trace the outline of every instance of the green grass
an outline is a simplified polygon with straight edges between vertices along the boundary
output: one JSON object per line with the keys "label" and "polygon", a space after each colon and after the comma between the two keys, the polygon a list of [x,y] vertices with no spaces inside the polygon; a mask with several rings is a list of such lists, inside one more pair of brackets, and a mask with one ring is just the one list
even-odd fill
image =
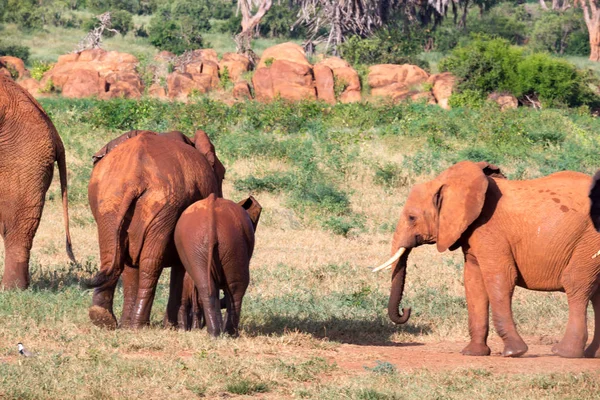
{"label": "green grass", "polygon": [[[467,315],[462,279],[462,257],[458,252],[439,255],[433,246],[423,246],[410,254],[403,306],[412,306],[411,321],[399,327],[389,321],[386,312],[390,276],[372,274],[369,267],[386,259],[395,222],[412,184],[424,181],[459,159],[485,159],[496,163],[512,178],[529,178],[566,168],[592,173],[598,166],[597,156],[600,122],[580,110],[518,110],[501,113],[491,105],[478,110],[455,109],[450,112],[418,103],[396,104],[327,105],[319,103],[240,103],[231,107],[203,98],[189,104],[118,100],[103,102],[91,100],[40,99],[62,136],[67,155],[72,236],[79,265],[69,264],[64,253],[59,188],[55,178],[34,245],[31,264],[32,288],[23,292],[0,292],[0,398],[174,398],[234,396],[263,396],[267,398],[353,399],[492,398],[594,398],[600,389],[597,373],[579,371],[556,373],[541,368],[517,374],[491,370],[477,358],[475,368],[437,368],[406,370],[386,355],[404,345],[427,346],[446,341],[464,343],[468,340]],[[204,128],[214,140],[218,154],[227,168],[224,195],[236,201],[252,193],[264,207],[257,233],[257,244],[251,267],[251,284],[244,299],[240,338],[211,339],[205,331],[183,332],[162,330],[161,325],[168,294],[168,273],[160,278],[149,329],[108,331],[91,326],[87,313],[92,293],[79,287],[79,281],[97,271],[99,259],[96,227],[87,204],[87,185],[91,171],[91,155],[113,137],[130,128],[164,130],[179,129],[190,135],[197,128]],[[552,341],[561,338],[568,316],[565,294],[516,290],[512,307],[519,330],[529,343],[542,335]],[[31,359],[19,358],[15,345],[20,341],[39,356]],[[120,314],[123,296],[119,287],[114,308]],[[516,366],[531,360],[512,360]],[[496,352],[500,350],[497,341],[490,347]],[[4,260],[0,249],[0,272]]]}

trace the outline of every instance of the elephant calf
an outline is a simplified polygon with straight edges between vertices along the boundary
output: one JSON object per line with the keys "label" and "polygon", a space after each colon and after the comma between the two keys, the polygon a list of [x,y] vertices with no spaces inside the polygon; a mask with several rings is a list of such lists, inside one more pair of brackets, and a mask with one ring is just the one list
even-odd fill
{"label": "elephant calf", "polygon": [[202,306],[205,322],[210,335],[219,336],[223,330],[219,292],[223,289],[227,317],[224,331],[231,335],[237,336],[242,300],[249,283],[249,263],[253,252],[255,240],[254,234],[262,209],[261,205],[251,196],[237,204],[211,194],[205,199],[194,203],[183,212],[176,225],[174,239],[177,251],[186,271],[182,305],[179,312],[179,326],[185,329],[203,326],[198,303]]}

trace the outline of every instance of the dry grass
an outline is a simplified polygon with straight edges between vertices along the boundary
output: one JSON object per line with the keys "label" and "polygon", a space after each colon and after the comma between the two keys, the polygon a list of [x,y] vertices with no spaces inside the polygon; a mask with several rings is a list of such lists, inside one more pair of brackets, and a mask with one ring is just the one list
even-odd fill
{"label": "dry grass", "polygon": [[[374,139],[358,145],[359,156],[348,167],[341,186],[350,191],[351,209],[364,215],[365,227],[344,238],[321,229],[288,206],[283,194],[255,193],[264,208],[257,234],[257,245],[251,267],[252,281],[244,303],[241,338],[211,340],[204,331],[190,332],[165,331],[160,326],[167,299],[167,273],[161,279],[152,315],[152,327],[139,331],[105,331],[92,326],[87,315],[92,293],[79,287],[78,280],[95,272],[98,262],[97,232],[84,195],[91,153],[118,133],[69,125],[70,116],[61,114],[54,117],[67,149],[74,200],[71,204],[71,223],[74,249],[81,266],[69,265],[63,248],[64,242],[57,178],[53,184],[33,249],[32,262],[33,287],[25,292],[0,292],[0,398],[168,398],[258,396],[262,398],[369,399],[426,398],[594,398],[600,389],[597,373],[569,368],[568,372],[546,372],[542,367],[518,374],[506,374],[488,367],[459,368],[395,369],[393,358],[381,358],[387,348],[445,342],[467,342],[468,334],[460,253],[438,254],[433,246],[420,248],[411,253],[404,304],[414,308],[410,323],[398,328],[388,321],[385,308],[390,285],[388,273],[374,275],[368,269],[388,257],[393,226],[411,185],[428,177],[406,175],[404,183],[392,189],[375,184],[373,177],[374,165],[387,162],[402,165],[403,156],[417,148],[414,140],[403,138]],[[521,333],[535,343],[549,344],[561,337],[567,317],[565,295],[516,291],[514,309]],[[288,163],[263,157],[229,162],[224,193],[235,201],[247,195],[233,188],[235,178],[291,169]],[[18,356],[15,344],[20,341],[39,356],[28,360]],[[119,292],[115,307],[119,313],[123,294]],[[493,351],[501,350],[495,340]]]}

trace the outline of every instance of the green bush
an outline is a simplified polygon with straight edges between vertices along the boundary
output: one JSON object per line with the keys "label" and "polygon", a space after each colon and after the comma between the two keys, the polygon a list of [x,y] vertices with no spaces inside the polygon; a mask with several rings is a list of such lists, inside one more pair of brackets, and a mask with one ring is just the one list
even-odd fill
{"label": "green bush", "polygon": [[203,39],[201,33],[210,29],[209,12],[206,3],[195,2],[192,0],[180,0],[180,1],[162,6],[152,18],[150,22],[149,31],[149,35],[151,43],[161,50],[165,50],[170,51],[176,54],[180,54],[188,50],[194,50],[203,47]]}
{"label": "green bush", "polygon": [[517,67],[523,56],[522,50],[512,47],[508,41],[500,38],[492,39],[486,36],[474,36],[473,40],[464,46],[457,47],[450,56],[442,60],[439,64],[440,71],[450,71],[461,80],[458,87],[460,91],[469,90],[481,92],[486,94],[496,91],[504,91],[512,93],[518,92],[519,79],[517,75]]}
{"label": "green bush", "polygon": [[565,60],[554,58],[546,54],[534,54],[524,58],[518,65],[519,87],[518,92],[514,93],[518,98],[526,95],[535,96],[546,106],[568,106],[573,107],[593,102],[595,95],[589,88],[583,74],[579,72],[575,66]]}
{"label": "green bush", "polygon": [[[111,12],[111,28],[116,30],[124,37],[128,32],[134,28],[133,21],[133,17],[131,13],[127,11],[123,10]],[[110,31],[105,31],[107,37],[111,37],[115,35],[115,33]]]}
{"label": "green bush", "polygon": [[30,55],[30,50],[28,47],[19,45],[9,44],[5,44],[0,41],[0,56],[11,56],[21,58],[26,64]]}
{"label": "green bush", "polygon": [[138,14],[141,10],[140,0],[87,0],[87,6],[91,8],[97,12],[116,11],[126,11],[133,14]]}
{"label": "green bush", "polygon": [[417,65],[424,69],[429,69],[428,62],[418,59],[417,56],[422,50],[425,37],[424,31],[417,29],[405,30],[401,24],[392,26],[385,27],[377,31],[375,35],[369,38],[362,38],[359,36],[351,36],[346,42],[341,45],[340,50],[343,58],[353,65],[366,64],[366,65],[390,63],[391,64],[403,64],[408,63]]}
{"label": "green bush", "polygon": [[33,65],[31,69],[31,77],[39,81],[42,78],[44,73],[52,68],[54,64],[42,61],[37,60],[33,62]]}
{"label": "green bush", "polygon": [[281,4],[274,4],[269,10],[260,22],[259,27],[260,35],[264,37],[274,37],[297,38],[304,37],[306,32],[304,26],[295,27],[292,32],[290,29],[297,19],[298,11],[298,7],[291,7],[286,3]]}
{"label": "green bush", "polygon": [[534,51],[545,51],[558,54],[589,55],[589,36],[581,10],[569,10],[563,13],[547,12],[543,13],[540,19],[536,21],[530,38],[529,45]]}
{"label": "green bush", "polygon": [[505,39],[509,41],[513,44],[523,44],[530,35],[530,28],[532,25],[531,16],[524,5],[516,5],[510,2],[506,2],[493,7],[479,18],[471,18],[467,26],[470,33],[488,35]]}

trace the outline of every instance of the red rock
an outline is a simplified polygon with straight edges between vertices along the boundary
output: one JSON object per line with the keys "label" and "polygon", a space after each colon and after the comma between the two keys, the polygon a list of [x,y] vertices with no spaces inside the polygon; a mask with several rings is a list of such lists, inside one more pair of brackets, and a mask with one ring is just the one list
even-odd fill
{"label": "red rock", "polygon": [[359,75],[350,65],[350,64],[338,57],[329,57],[324,59],[315,65],[315,69],[319,66],[324,66],[331,69],[334,77],[334,84],[332,90],[337,90],[340,86],[344,86],[344,90],[338,94],[340,102],[345,103],[356,102],[361,100],[361,85]]}
{"label": "red rock", "polygon": [[157,83],[153,83],[149,88],[148,91],[148,95],[155,98],[164,99],[168,98],[166,89],[161,85]]}
{"label": "red rock", "polygon": [[426,72],[417,66],[406,64],[402,65],[386,64],[374,65],[369,68],[368,83],[371,88],[371,95],[377,97],[387,97],[396,100],[402,100],[413,96],[422,91],[422,84],[426,82],[429,76]]}
{"label": "red rock", "polygon": [[306,55],[302,46],[289,42],[276,45],[269,48],[264,51],[257,67],[257,69],[268,67],[268,64],[276,60],[284,60],[293,63],[311,67],[311,64],[307,61]]}
{"label": "red rock", "polygon": [[254,89],[255,95],[255,99],[262,102],[268,102],[274,99],[273,84],[271,77],[271,72],[269,68],[261,68],[256,70],[252,78],[252,82]]}
{"label": "red rock", "polygon": [[252,98],[249,85],[246,81],[237,81],[234,86],[233,91],[233,95],[235,99],[242,100],[251,100]]}
{"label": "red rock", "polygon": [[316,100],[316,92],[313,83],[312,71],[310,66],[295,63],[285,60],[275,60],[270,68],[274,96],[284,99],[291,100]]}
{"label": "red rock", "polygon": [[450,72],[446,72],[439,74],[431,75],[427,82],[432,85],[432,93],[437,103],[441,107],[445,109],[450,109],[448,102],[452,92],[456,79]]}
{"label": "red rock", "polygon": [[326,102],[332,104],[336,103],[334,88],[334,78],[332,70],[327,66],[322,64],[318,64],[314,66],[313,70],[315,81],[315,85],[318,99]]}
{"label": "red rock", "polygon": [[89,70],[81,70],[76,73],[71,75],[62,86],[62,96],[69,98],[80,98],[96,96],[104,92],[104,80],[100,78],[98,72]]}
{"label": "red rock", "polygon": [[219,63],[209,60],[203,62],[202,67],[202,74],[210,76],[212,84],[212,88],[216,88],[220,86],[219,69]]}
{"label": "red rock", "polygon": [[18,73],[17,80],[24,79],[29,77],[29,71],[25,68],[25,64],[20,58],[9,56],[0,56],[0,62],[4,64],[6,67],[14,69]]}
{"label": "red rock", "polygon": [[509,109],[516,109],[518,106],[518,102],[517,98],[510,94],[506,93],[498,93],[494,92],[489,95],[487,99],[495,102],[500,106],[501,112]]}
{"label": "red rock", "polygon": [[174,99],[185,100],[193,91],[197,91],[200,93],[206,93],[210,90],[211,84],[211,77],[207,75],[201,74],[194,77],[190,74],[177,72],[173,72],[167,77],[168,93],[169,98]]}
{"label": "red rock", "polygon": [[32,78],[27,78],[18,82],[18,84],[29,92],[32,96],[36,96],[39,95],[39,91],[40,85],[38,81]]}
{"label": "red rock", "polygon": [[173,53],[168,51],[162,51],[155,55],[154,59],[155,61],[164,62],[168,62],[175,58],[177,56]]}
{"label": "red rock", "polygon": [[248,71],[250,66],[250,61],[246,56],[235,53],[225,53],[222,58],[219,64],[220,73],[222,74],[226,67],[227,68],[230,79],[234,83],[238,81],[244,73]]}

